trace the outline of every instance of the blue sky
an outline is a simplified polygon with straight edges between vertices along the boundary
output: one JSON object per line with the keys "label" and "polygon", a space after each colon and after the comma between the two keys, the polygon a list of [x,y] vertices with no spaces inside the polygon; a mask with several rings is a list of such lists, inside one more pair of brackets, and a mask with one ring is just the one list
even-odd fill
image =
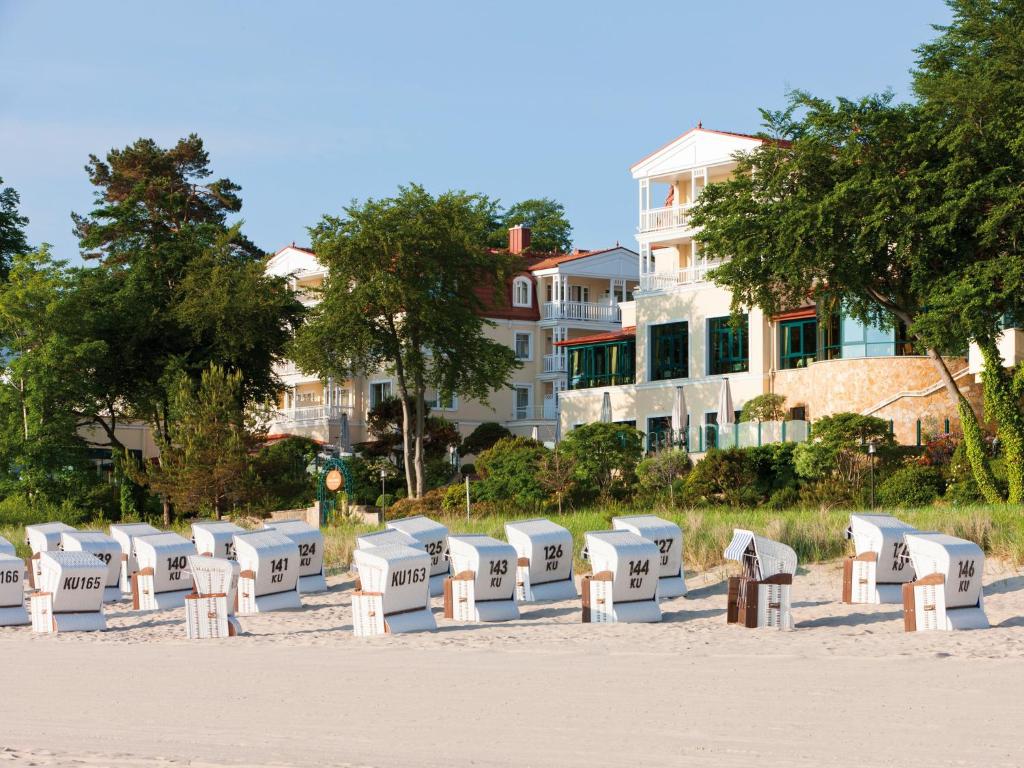
{"label": "blue sky", "polygon": [[806,0],[612,3],[584,2],[312,2],[27,2],[0,0],[0,176],[20,192],[32,243],[50,242],[62,258],[78,257],[68,214],[90,209],[91,191],[82,168],[88,158],[146,135],[165,145],[192,131],[203,136],[216,173],[243,185],[245,232],[268,251],[292,242],[308,243],[306,228],[354,198],[389,195],[400,182],[417,181],[434,191],[460,187],[511,201],[549,195],[566,205],[578,247],[634,244],[636,189],[628,165],[700,121],[707,127],[751,133],[759,128],[758,106],[779,107],[788,88],[802,88],[823,96],[854,96],[890,88],[907,97],[913,48],[933,35],[929,25],[949,20],[942,0]]}

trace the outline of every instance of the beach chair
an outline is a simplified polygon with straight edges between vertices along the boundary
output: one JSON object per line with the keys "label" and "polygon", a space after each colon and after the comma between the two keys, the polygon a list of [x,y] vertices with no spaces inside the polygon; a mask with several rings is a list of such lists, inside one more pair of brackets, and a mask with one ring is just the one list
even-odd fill
{"label": "beach chair", "polygon": [[581,579],[582,619],[583,623],[660,622],[662,617],[657,595],[659,554],[658,547],[651,541],[629,530],[593,531],[585,534],[584,556],[591,564],[592,572]]}
{"label": "beach chair", "polygon": [[241,630],[235,614],[240,567],[235,560],[205,555],[190,555],[187,560],[193,583],[193,592],[185,597],[186,635],[189,639],[212,639],[236,636]]}
{"label": "beach chair", "polygon": [[431,558],[430,596],[438,596],[444,593],[446,580],[450,574],[450,563],[448,559],[448,529],[443,525],[425,516],[415,516],[391,521],[386,524],[386,529],[401,531],[420,541]]}
{"label": "beach chair", "polygon": [[191,523],[192,540],[199,555],[223,558],[231,560],[235,559],[234,543],[233,538],[235,534],[244,533],[245,529],[232,522],[224,521],[200,521]]}
{"label": "beach chair", "polygon": [[540,518],[532,520],[505,523],[506,538],[515,549],[517,557],[516,580],[516,598],[521,602],[537,602],[575,599],[578,595],[574,579],[573,558],[574,552],[572,535],[567,529],[547,519]]}
{"label": "beach chair", "polygon": [[612,528],[616,530],[628,530],[655,543],[659,550],[658,567],[658,599],[664,599],[686,595],[687,590],[685,582],[683,559],[683,534],[681,528],[676,524],[653,515],[612,517]]}
{"label": "beach chair", "polygon": [[914,579],[914,569],[907,555],[903,535],[916,529],[888,514],[852,514],[846,536],[854,541],[855,553],[844,561],[844,569],[842,601],[849,604],[865,604],[902,603],[902,585]]}
{"label": "beach chair", "polygon": [[296,543],[299,549],[299,592],[306,594],[326,591],[327,587],[324,572],[324,539],[320,530],[301,520],[285,520],[265,523],[265,529],[274,530],[286,536]]}
{"label": "beach chair", "polygon": [[95,556],[105,564],[107,572],[104,587],[104,602],[120,601],[123,597],[119,586],[121,549],[119,544],[111,537],[101,532],[91,531],[63,531],[61,535],[61,549],[66,552],[77,551],[87,552]]}
{"label": "beach chair", "polygon": [[190,576],[188,572],[188,557],[196,554],[195,544],[176,533],[159,533],[153,535],[137,536],[133,539],[138,569],[132,576],[132,597],[134,610],[147,611],[176,609],[184,606],[186,596],[192,592]]}
{"label": "beach chair", "polygon": [[737,577],[730,577],[728,582],[727,623],[737,623],[749,628],[773,628],[787,630],[794,628],[791,612],[791,585],[797,566],[797,556],[790,547],[742,529],[734,529],[733,538],[724,553],[725,559],[740,562],[744,574]]}
{"label": "beach chair", "polygon": [[37,587],[40,570],[40,556],[42,552],[60,550],[61,533],[65,531],[75,531],[72,526],[59,522],[50,522],[50,523],[27,525],[25,529],[26,543],[30,548],[31,556],[28,567],[30,586]]}
{"label": "beach chair", "polygon": [[26,566],[24,560],[3,548],[0,552],[0,626],[12,626],[30,624],[29,614],[25,606],[25,580]]}
{"label": "beach chair", "polygon": [[519,610],[515,597],[516,565],[517,559],[515,549],[509,544],[485,535],[448,536],[448,554],[452,575],[446,580],[444,590],[444,614],[446,618],[460,621],[481,622],[505,621],[519,618]]}
{"label": "beach chair", "polygon": [[67,631],[96,631],[106,629],[106,620],[103,611],[104,586],[107,578],[107,565],[89,552],[44,551],[40,553],[37,590],[29,594],[29,605],[33,632],[49,634]]}
{"label": "beach chair", "polygon": [[154,535],[160,533],[158,529],[146,523],[119,523],[110,525],[109,529],[111,537],[118,542],[121,548],[121,562],[119,580],[119,584],[122,594],[128,596],[132,595],[132,576],[138,569],[138,565],[134,547],[134,539],[139,536],[148,535]]}
{"label": "beach chair", "polygon": [[984,629],[990,627],[983,605],[983,590],[984,552],[974,542],[939,533],[914,532],[903,534],[908,556],[912,563],[916,576],[915,580],[902,586],[905,631]]}
{"label": "beach chair", "polygon": [[436,630],[436,622],[429,606],[429,591],[430,557],[424,549],[400,544],[387,544],[354,550],[353,559],[358,572],[361,588],[355,591],[352,598],[353,629],[355,636],[367,636]]}
{"label": "beach chair", "polygon": [[300,608],[302,604],[298,588],[299,576],[299,547],[292,539],[275,530],[261,530],[248,533],[235,535],[235,548],[240,569],[238,593],[238,615],[244,616],[273,611]]}

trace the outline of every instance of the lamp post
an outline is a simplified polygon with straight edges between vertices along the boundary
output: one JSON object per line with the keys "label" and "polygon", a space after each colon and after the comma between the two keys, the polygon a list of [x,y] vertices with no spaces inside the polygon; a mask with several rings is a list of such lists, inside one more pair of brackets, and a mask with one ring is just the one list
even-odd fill
{"label": "lamp post", "polygon": [[868,452],[870,459],[870,505],[872,509],[875,507],[874,480],[874,463],[876,451],[876,447],[874,442],[869,442],[868,447]]}

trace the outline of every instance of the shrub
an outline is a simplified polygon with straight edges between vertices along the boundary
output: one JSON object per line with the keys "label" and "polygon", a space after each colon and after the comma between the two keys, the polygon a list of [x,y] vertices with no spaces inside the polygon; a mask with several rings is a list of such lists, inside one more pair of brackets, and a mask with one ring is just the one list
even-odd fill
{"label": "shrub", "polygon": [[767,498],[777,491],[784,489],[797,489],[798,484],[794,456],[796,444],[790,443],[774,443],[743,450],[748,454],[754,474],[756,488],[763,498]]}
{"label": "shrub", "polygon": [[[456,483],[445,487],[441,503],[442,510],[448,514],[465,513],[466,490],[464,485]],[[470,494],[472,500],[474,497],[475,484],[470,484]]]}
{"label": "shrub", "polygon": [[637,474],[641,488],[655,496],[661,495],[667,487],[671,502],[674,506],[677,483],[685,478],[693,466],[688,454],[685,450],[676,448],[661,451],[641,461],[637,467]]}
{"label": "shrub", "polygon": [[0,501],[0,526],[19,526],[52,522],[63,522],[69,525],[79,526],[94,516],[90,511],[77,506],[69,500],[65,500],[59,504],[41,498],[30,501],[24,494],[12,494]]}
{"label": "shrub", "polygon": [[754,481],[754,468],[749,452],[741,449],[730,448],[725,450],[711,449],[697,463],[687,477],[685,485],[685,497],[688,504],[706,504],[723,503],[733,506],[751,506],[756,504],[760,497]]}
{"label": "shrub", "polygon": [[437,515],[443,511],[442,504],[446,488],[437,488],[426,492],[420,499],[402,498],[397,499],[387,512],[388,518],[392,519],[397,518],[410,517],[418,515]]}
{"label": "shrub", "polygon": [[301,437],[290,437],[262,446],[252,460],[253,469],[257,478],[258,489],[254,495],[257,506],[268,511],[306,507],[316,498],[317,477],[306,470],[316,458],[319,448],[313,440]]}
{"label": "shrub", "polygon": [[577,479],[582,490],[586,493],[607,498],[613,494],[624,495],[636,484],[636,468],[642,456],[643,434],[633,427],[620,424],[597,422],[576,427],[562,440],[559,448],[575,463]]}
{"label": "shrub", "polygon": [[767,393],[748,399],[742,409],[739,422],[757,421],[780,421],[784,419],[786,414],[784,406],[786,398],[782,395]]}
{"label": "shrub", "polygon": [[836,478],[849,485],[854,494],[858,493],[870,468],[871,460],[867,452],[867,443],[875,443],[877,452],[877,460],[883,467],[892,462],[898,453],[887,422],[879,418],[852,413],[837,413],[814,422],[811,441],[799,444],[794,453],[794,463],[796,474],[807,480],[818,481],[830,478]]}
{"label": "shrub", "polygon": [[462,464],[460,469],[461,473],[464,477],[468,477],[472,476],[476,474],[476,470],[475,463],[468,463]]}
{"label": "shrub", "polygon": [[395,502],[395,497],[391,494],[380,494],[375,501],[375,507],[383,509],[391,507]]}
{"label": "shrub", "polygon": [[481,477],[477,484],[480,499],[490,501],[513,500],[524,505],[535,505],[545,500],[547,495],[538,477],[547,449],[537,441],[521,437],[502,438],[489,449],[480,454],[477,463]]}
{"label": "shrub", "polygon": [[512,432],[497,422],[483,422],[474,429],[472,433],[463,439],[460,449],[460,455],[476,455],[494,446],[499,440],[513,436]]}
{"label": "shrub", "polygon": [[946,485],[939,470],[934,467],[911,464],[898,469],[882,482],[878,488],[878,498],[884,506],[903,507],[926,506],[942,495]]}

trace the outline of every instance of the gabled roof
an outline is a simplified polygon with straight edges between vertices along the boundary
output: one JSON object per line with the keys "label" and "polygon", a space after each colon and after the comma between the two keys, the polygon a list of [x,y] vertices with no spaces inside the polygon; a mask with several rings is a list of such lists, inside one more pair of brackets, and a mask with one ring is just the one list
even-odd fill
{"label": "gabled roof", "polygon": [[555,267],[561,264],[608,253],[621,249],[638,256],[638,254],[630,249],[617,244],[616,246],[597,250],[578,250],[568,254],[553,254],[543,257],[537,262],[527,267],[530,271],[538,271]]}
{"label": "gabled roof", "polygon": [[790,141],[736,132],[708,129],[699,124],[674,139],[668,142],[630,166],[630,171],[635,172],[637,168],[654,160],[659,157],[671,154],[673,150],[687,141],[691,141],[696,137],[702,135],[710,137],[724,137],[739,140],[733,151],[742,149],[744,145],[749,146],[751,142],[758,144],[766,142],[772,142],[782,146],[790,146]]}
{"label": "gabled roof", "polygon": [[557,342],[553,345],[561,347],[622,340],[635,337],[636,333],[636,326],[627,326],[618,331],[601,333]]}

